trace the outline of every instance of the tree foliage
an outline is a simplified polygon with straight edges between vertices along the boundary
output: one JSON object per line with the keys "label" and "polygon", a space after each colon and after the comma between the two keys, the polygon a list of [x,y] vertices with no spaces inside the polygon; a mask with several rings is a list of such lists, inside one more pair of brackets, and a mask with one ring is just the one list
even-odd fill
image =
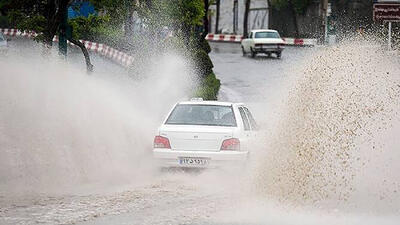
{"label": "tree foliage", "polygon": [[109,20],[106,22],[108,22],[115,25],[124,23],[126,20],[128,16],[128,14],[135,10],[139,8],[136,4],[136,1],[130,0],[90,0],[91,3],[95,6],[96,10],[108,15],[109,15]]}
{"label": "tree foliage", "polygon": [[[73,0],[0,0],[0,12],[8,17],[9,24],[19,29],[38,32],[36,39],[42,41],[48,50],[53,44],[53,39],[57,32],[60,36],[59,42],[60,44],[60,53],[64,54],[67,52],[62,49],[66,49],[66,42],[67,38],[71,42],[80,47],[84,55],[88,72],[92,71],[93,69],[88,52],[85,46],[80,42],[67,35],[68,28],[66,25],[68,5],[69,6]],[[62,44],[65,44],[64,48]]]}
{"label": "tree foliage", "polygon": [[311,0],[270,0],[270,2],[271,6],[279,10],[280,9],[289,7],[292,4],[296,12],[296,13],[300,14],[304,13],[307,8],[311,2]]}
{"label": "tree foliage", "polygon": [[72,0],[0,0],[0,12],[8,17],[8,25],[24,30],[36,31],[40,34],[37,38],[44,42],[47,45],[52,45],[53,36],[57,33],[60,25],[63,20],[68,6]]}
{"label": "tree foliage", "polygon": [[202,0],[173,0],[168,4],[167,9],[168,15],[171,19],[171,24],[173,28],[177,31],[181,31],[185,33],[185,35],[189,35],[198,26],[202,26],[204,13],[204,4]]}
{"label": "tree foliage", "polygon": [[[181,39],[188,56],[193,60],[196,71],[201,79],[215,79],[215,76],[210,76],[213,66],[208,54],[210,50],[208,43],[204,40],[206,19],[207,6],[210,0],[88,0],[94,5],[98,14],[86,17],[79,17],[68,20],[68,24],[73,28],[72,36],[74,40],[82,39],[106,43],[115,47],[129,51],[133,48],[140,48],[146,52],[145,48],[154,49],[154,44],[164,41],[158,36],[165,30],[172,31],[176,39]],[[0,0],[0,12],[7,17],[9,26],[24,30],[34,30],[43,35],[41,41],[51,46],[54,34],[65,32],[63,22],[65,18],[67,8],[74,0]],[[133,22],[138,22],[140,26],[144,27],[144,31],[136,31],[140,33],[133,33]],[[213,92],[214,98],[217,92]],[[206,85],[211,83],[205,81]]]}

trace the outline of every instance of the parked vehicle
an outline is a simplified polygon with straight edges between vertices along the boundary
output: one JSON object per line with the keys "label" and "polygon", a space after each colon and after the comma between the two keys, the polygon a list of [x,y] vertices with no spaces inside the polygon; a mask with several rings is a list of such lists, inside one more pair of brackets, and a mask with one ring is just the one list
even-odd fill
{"label": "parked vehicle", "polygon": [[281,58],[282,52],[285,47],[285,41],[280,37],[279,33],[275,30],[252,30],[247,37],[242,40],[241,45],[242,51],[244,57],[249,52],[253,58],[260,53],[266,53],[269,57],[272,53],[276,55],[277,58]]}
{"label": "parked vehicle", "polygon": [[218,167],[240,165],[244,163],[248,158],[250,141],[254,138],[257,127],[255,120],[247,107],[243,103],[238,103],[211,101],[204,101],[200,99],[177,103],[159,128],[154,140],[153,156],[159,161],[161,167]]}

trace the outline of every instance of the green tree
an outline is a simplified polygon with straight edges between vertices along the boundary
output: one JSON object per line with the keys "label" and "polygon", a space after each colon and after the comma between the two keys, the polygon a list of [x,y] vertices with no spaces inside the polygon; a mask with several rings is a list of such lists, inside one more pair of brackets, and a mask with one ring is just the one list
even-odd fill
{"label": "green tree", "polygon": [[311,2],[311,0],[268,0],[269,4],[273,7],[277,8],[277,9],[289,7],[292,7],[295,13],[302,14],[307,8]]}
{"label": "green tree", "polygon": [[169,5],[168,8],[169,15],[171,19],[171,26],[178,34],[183,35],[184,38],[188,39],[193,36],[195,31],[196,27],[203,25],[204,5],[203,1],[199,0],[172,0]]}
{"label": "green tree", "polygon": [[303,14],[312,1],[313,0],[268,0],[268,4],[275,9],[279,10],[284,9],[289,9],[292,15],[292,20],[294,27],[296,36],[299,36],[299,32],[298,21],[297,16],[298,18],[298,14]]}
{"label": "green tree", "polygon": [[[133,35],[133,18],[132,16],[134,12],[139,10],[141,5],[144,5],[144,1],[134,0],[90,0],[96,8],[97,10],[109,15],[109,20],[106,22],[114,26],[123,25],[126,37]],[[145,4],[149,6],[149,3]]]}
{"label": "green tree", "polygon": [[[49,48],[53,45],[53,37],[58,33],[65,33],[66,26],[65,25],[65,19],[67,15],[67,9],[73,0],[0,0],[0,11],[9,17],[9,24],[19,29],[29,31],[34,31],[38,32],[37,40],[43,42],[46,47]],[[83,44],[72,37],[68,37],[69,41],[80,47],[84,55],[88,71],[92,71],[93,67],[90,61],[89,55],[87,50]]]}
{"label": "green tree", "polygon": [[208,54],[211,50],[211,49],[208,43],[205,39],[207,33],[208,23],[207,15],[210,2],[207,0],[171,0],[168,5],[166,10],[168,13],[170,20],[170,26],[173,28],[176,35],[182,38],[188,53],[194,63],[195,69],[201,81],[201,85],[196,94],[199,97],[209,100],[213,100],[217,98],[217,94],[220,86],[220,81],[215,76],[213,72],[213,64]]}

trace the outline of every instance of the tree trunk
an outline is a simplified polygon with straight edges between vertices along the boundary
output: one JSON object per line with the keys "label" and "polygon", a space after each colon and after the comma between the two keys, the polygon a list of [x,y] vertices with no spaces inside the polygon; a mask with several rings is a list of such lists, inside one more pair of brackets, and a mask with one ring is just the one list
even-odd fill
{"label": "tree trunk", "polygon": [[46,10],[46,16],[45,14],[46,22],[46,26],[44,31],[43,32],[43,41],[46,47],[51,47],[53,38],[56,34],[62,21],[63,21],[64,15],[67,11],[68,5],[70,4],[71,0],[47,0],[47,2],[45,6]]}
{"label": "tree trunk", "polygon": [[248,33],[248,15],[250,10],[250,6],[251,0],[246,0],[245,5],[244,19],[243,24],[243,36],[246,37]]}
{"label": "tree trunk", "polygon": [[46,16],[45,14],[46,20],[46,27],[44,31],[43,32],[43,41],[46,48],[51,48],[53,40],[53,38],[56,33],[58,27],[59,26],[55,24],[56,20],[55,18],[56,16],[56,6],[55,1],[49,0],[48,0],[45,7],[46,9]]}
{"label": "tree trunk", "polygon": [[216,0],[216,16],[215,29],[215,33],[219,33],[219,25],[220,9],[220,0]]}
{"label": "tree trunk", "polygon": [[82,51],[85,58],[86,65],[87,69],[87,72],[93,72],[93,65],[91,64],[90,57],[88,51],[83,43],[79,41],[72,38],[67,39],[72,43],[78,46]]}
{"label": "tree trunk", "polygon": [[296,38],[299,37],[299,29],[297,19],[297,13],[295,9],[292,1],[294,1],[292,0],[288,2],[290,3],[289,4],[292,12],[293,20],[293,22],[295,30],[295,36]]}
{"label": "tree trunk", "polygon": [[271,0],[267,0],[267,5],[268,3],[267,7],[268,17],[268,27],[266,28],[270,29],[271,29],[271,28],[270,24],[271,26],[272,16],[272,11]]}
{"label": "tree trunk", "polygon": [[203,25],[203,31],[201,37],[202,39],[206,39],[205,38],[209,32],[209,27],[208,14],[209,4],[209,0],[204,0],[204,8]]}

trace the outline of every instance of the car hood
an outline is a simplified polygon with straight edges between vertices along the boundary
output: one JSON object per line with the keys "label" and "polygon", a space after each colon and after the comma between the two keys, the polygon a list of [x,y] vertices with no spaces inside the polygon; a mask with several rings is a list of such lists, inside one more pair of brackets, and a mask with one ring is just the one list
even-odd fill
{"label": "car hood", "polygon": [[255,40],[254,38],[254,43],[257,44],[282,44],[286,43],[280,38],[256,38]]}

